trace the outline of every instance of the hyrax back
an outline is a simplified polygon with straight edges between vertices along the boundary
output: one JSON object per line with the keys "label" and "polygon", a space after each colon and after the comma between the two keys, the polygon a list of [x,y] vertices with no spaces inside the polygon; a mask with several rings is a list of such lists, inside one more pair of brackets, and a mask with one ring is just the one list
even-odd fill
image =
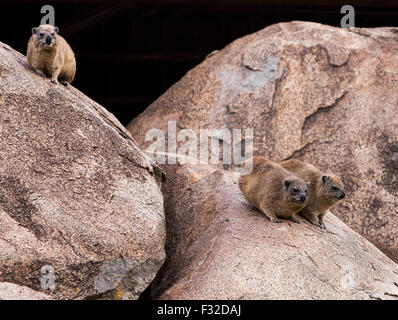
{"label": "hyrax back", "polygon": [[307,183],[303,180],[294,175],[283,168],[277,163],[261,157],[253,157],[253,169],[251,173],[246,175],[241,175],[238,181],[239,187],[248,202],[252,205],[260,210],[270,218],[271,222],[282,222],[278,218],[287,218],[299,224],[296,214],[299,211],[307,204]]}
{"label": "hyrax back", "polygon": [[323,219],[330,207],[345,197],[344,187],[342,182],[336,175],[330,174],[326,174],[313,166],[296,159],[280,162],[283,167],[299,177],[310,182],[308,204],[302,211],[303,215],[313,224],[322,228],[326,228]]}
{"label": "hyrax back", "polygon": [[27,54],[27,59],[28,63],[38,74],[51,76],[51,82],[58,84],[58,79],[64,84],[70,83],[73,81],[76,71],[76,62],[74,54],[71,48],[64,38],[57,34],[58,32],[58,28],[50,25],[41,25],[38,27],[32,29],[32,34],[28,43]]}

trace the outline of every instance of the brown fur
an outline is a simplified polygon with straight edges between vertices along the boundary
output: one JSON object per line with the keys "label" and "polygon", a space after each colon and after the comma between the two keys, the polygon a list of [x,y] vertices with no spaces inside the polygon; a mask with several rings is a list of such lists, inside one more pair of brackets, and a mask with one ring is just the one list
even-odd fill
{"label": "brown fur", "polygon": [[[58,80],[64,84],[71,83],[75,77],[76,69],[76,62],[74,54],[71,48],[64,38],[57,34],[58,28],[48,25],[41,25],[38,27],[32,29],[32,35],[28,43],[27,52],[27,60],[29,65],[39,74],[43,76],[51,76],[51,82],[58,84]],[[45,42],[46,37],[52,41],[49,45]],[[40,36],[41,34],[45,36]]]}
{"label": "brown fur", "polygon": [[398,246],[392,246],[388,247],[380,248],[381,251],[391,259],[395,262],[398,263]]}
{"label": "brown fur", "polygon": [[372,243],[374,245],[387,256],[392,260],[397,263],[398,263],[398,246],[386,246],[382,243],[374,239],[367,237],[365,238]]}
{"label": "brown fur", "polygon": [[[326,228],[323,218],[332,205],[338,202],[341,198],[345,197],[345,194],[343,184],[337,176],[332,174],[326,174],[309,164],[307,164],[299,160],[292,159],[280,163],[283,167],[299,177],[310,182],[308,204],[301,212],[311,223],[322,228]],[[324,182],[321,177],[326,177]],[[336,190],[332,190],[332,188],[337,188]]]}
{"label": "brown fur", "polygon": [[[307,189],[307,185],[305,181],[297,177],[283,168],[278,164],[267,159],[259,157],[253,157],[253,169],[251,173],[246,175],[241,175],[238,181],[239,188],[249,203],[260,210],[270,218],[271,222],[282,222],[278,218],[287,218],[299,224],[296,214],[299,211],[307,204],[307,199],[306,195]],[[305,202],[299,202],[300,196],[305,198]]]}

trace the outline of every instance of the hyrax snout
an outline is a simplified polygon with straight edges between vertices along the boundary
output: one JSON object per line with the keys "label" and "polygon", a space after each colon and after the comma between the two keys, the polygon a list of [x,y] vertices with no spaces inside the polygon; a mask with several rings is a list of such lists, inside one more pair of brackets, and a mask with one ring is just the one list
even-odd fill
{"label": "hyrax snout", "polygon": [[59,31],[58,27],[54,27],[50,25],[42,25],[38,27],[34,27],[32,30],[32,34],[37,36],[36,37],[37,45],[48,49],[52,47],[53,47],[56,42],[56,35]]}
{"label": "hyrax snout", "polygon": [[328,198],[340,200],[344,198],[346,196],[343,185],[341,181],[337,176],[330,174],[329,175],[324,174],[321,178],[323,187],[321,191],[322,196],[326,198]]}
{"label": "hyrax snout", "polygon": [[302,180],[295,177],[290,177],[290,179],[288,179],[284,180],[284,184],[290,196],[287,197],[287,200],[290,202],[304,203],[307,199],[307,183],[306,183]]}
{"label": "hyrax snout", "polygon": [[333,174],[327,174],[323,172],[311,165],[295,159],[291,159],[280,163],[283,167],[299,177],[311,183],[308,192],[308,204],[301,212],[311,223],[322,228],[326,228],[324,221],[324,217],[330,208],[333,205],[346,196],[343,184],[339,177]]}

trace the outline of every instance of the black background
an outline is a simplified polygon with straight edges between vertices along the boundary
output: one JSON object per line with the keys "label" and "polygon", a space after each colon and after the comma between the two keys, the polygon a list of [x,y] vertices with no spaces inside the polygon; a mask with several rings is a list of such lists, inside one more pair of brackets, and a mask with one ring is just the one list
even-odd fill
{"label": "black background", "polygon": [[[360,319],[367,317],[376,317],[380,318],[389,317],[395,313],[396,301],[100,301],[4,301],[0,302],[3,313],[9,312],[15,318],[29,312],[29,316],[37,315],[42,319],[53,319],[60,314],[69,319],[79,318],[83,316],[93,318],[112,318],[120,316],[127,319],[154,320],[177,320],[181,319],[192,320],[196,319],[207,320],[264,320],[276,318],[301,319],[318,319],[328,317],[332,319],[342,319],[353,316]],[[157,314],[159,307],[163,307],[166,303],[169,306],[200,308],[202,304],[240,304],[242,312],[240,317],[221,315],[203,315],[194,314],[187,318],[183,316],[163,316]]]}

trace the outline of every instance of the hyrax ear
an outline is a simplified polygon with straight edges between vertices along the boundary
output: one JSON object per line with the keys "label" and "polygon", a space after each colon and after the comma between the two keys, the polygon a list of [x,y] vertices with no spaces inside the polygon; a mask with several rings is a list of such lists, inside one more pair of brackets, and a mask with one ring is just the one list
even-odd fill
{"label": "hyrax ear", "polygon": [[37,27],[33,27],[35,28],[32,28],[32,34],[36,34],[37,32]]}
{"label": "hyrax ear", "polygon": [[324,175],[322,177],[322,182],[325,183],[326,183],[327,179],[328,181],[328,176]]}
{"label": "hyrax ear", "polygon": [[56,34],[57,33],[58,35],[59,31],[59,28],[55,26],[54,29]]}
{"label": "hyrax ear", "polygon": [[290,181],[286,179],[287,180],[283,180],[285,181],[283,182],[286,188],[288,188],[290,186],[291,182],[292,181]]}

